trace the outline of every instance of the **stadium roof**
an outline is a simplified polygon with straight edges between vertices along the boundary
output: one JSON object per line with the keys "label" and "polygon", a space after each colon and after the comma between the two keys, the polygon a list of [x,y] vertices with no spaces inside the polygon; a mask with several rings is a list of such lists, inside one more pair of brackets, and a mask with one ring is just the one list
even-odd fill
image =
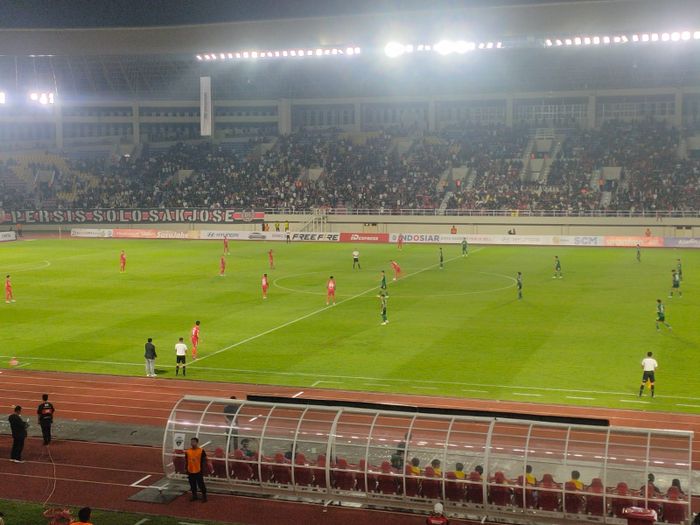
{"label": "stadium roof", "polygon": [[[215,51],[235,48],[334,45],[383,46],[388,40],[402,38],[440,39],[451,36],[490,39],[513,37],[530,37],[554,33],[576,33],[618,31],[668,31],[699,28],[700,12],[696,0],[588,0],[561,2],[514,0],[488,1],[474,0],[456,5],[454,1],[438,0],[427,9],[415,9],[426,2],[408,1],[409,9],[388,9],[386,2],[374,5],[367,1],[362,2],[361,10],[351,11],[352,3],[344,4],[340,15],[329,14],[332,7],[341,5],[336,1],[330,2],[330,8],[318,2],[316,12],[310,9],[311,2],[283,2],[284,6],[268,12],[272,2],[268,0],[259,7],[250,11],[256,19],[208,24],[194,24],[165,27],[126,27],[17,29],[17,25],[27,18],[3,15],[3,20],[14,20],[14,28],[0,29],[0,49],[3,55],[151,55],[192,54],[207,49]],[[151,14],[139,20],[154,21],[169,18],[167,10],[154,9],[154,3],[129,1],[131,5],[143,4]],[[42,9],[34,9],[37,20],[57,9],[55,0]],[[121,18],[109,18],[109,10],[103,14],[106,26]],[[92,2],[92,5],[107,5],[113,2]],[[92,20],[88,18],[77,16],[76,20]],[[289,16],[282,18],[275,18],[280,13]],[[270,16],[266,19],[258,19],[266,13]],[[222,11],[221,18],[225,18],[228,11]],[[300,6],[296,12],[289,6]],[[299,12],[299,17],[289,18]],[[160,0],[156,4],[168,4]],[[52,21],[51,14],[45,20]]]}

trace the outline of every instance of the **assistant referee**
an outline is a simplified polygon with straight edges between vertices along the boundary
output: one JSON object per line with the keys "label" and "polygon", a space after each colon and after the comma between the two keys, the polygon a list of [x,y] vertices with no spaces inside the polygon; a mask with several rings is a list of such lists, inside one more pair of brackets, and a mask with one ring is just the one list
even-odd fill
{"label": "assistant referee", "polygon": [[651,396],[653,399],[655,392],[655,371],[658,367],[658,363],[652,356],[652,351],[647,352],[647,357],[642,360],[641,365],[643,369],[643,373],[642,380],[639,391],[639,397],[642,396],[644,387],[647,381],[650,381],[651,387]]}

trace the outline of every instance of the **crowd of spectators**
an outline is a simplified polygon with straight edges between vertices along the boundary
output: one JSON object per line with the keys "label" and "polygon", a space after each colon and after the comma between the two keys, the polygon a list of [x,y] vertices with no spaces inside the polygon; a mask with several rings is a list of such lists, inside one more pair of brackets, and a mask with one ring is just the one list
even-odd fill
{"label": "crowd of spectators", "polygon": [[[550,210],[574,213],[600,209],[602,192],[610,193],[606,209],[640,211],[696,210],[700,208],[700,160],[679,158],[679,131],[662,123],[651,121],[633,123],[609,122],[595,130],[570,129],[554,149],[557,158],[546,158],[543,176],[534,180],[523,170],[532,133],[526,127],[484,126],[463,126],[446,129],[434,135],[419,133],[410,139],[407,147],[398,147],[398,140],[386,131],[354,138],[334,130],[323,132],[301,132],[279,137],[271,147],[251,147],[245,154],[210,143],[178,143],[166,151],[150,153],[146,146],[140,156],[72,161],[68,171],[49,166],[54,175],[25,192],[21,186],[11,185],[12,160],[0,162],[0,199],[4,208],[191,207],[275,208],[299,211],[314,208],[393,210],[446,208],[450,210]],[[605,180],[599,174],[604,167],[621,167],[619,178]],[[449,168],[467,169],[467,179],[452,180]],[[448,190],[452,196],[443,202]]]}

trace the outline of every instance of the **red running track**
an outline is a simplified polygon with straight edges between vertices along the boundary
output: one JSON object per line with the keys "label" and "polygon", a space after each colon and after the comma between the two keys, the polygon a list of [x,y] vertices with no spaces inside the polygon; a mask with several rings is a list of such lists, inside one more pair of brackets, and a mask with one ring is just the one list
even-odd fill
{"label": "red running track", "polygon": [[[424,517],[395,513],[332,507],[325,508],[315,504],[292,503],[213,494],[210,504],[192,504],[183,496],[167,506],[128,501],[128,497],[139,491],[130,484],[150,474],[154,481],[162,476],[160,449],[154,447],[59,441],[51,445],[51,458],[38,439],[28,439],[24,464],[15,464],[0,458],[0,489],[7,499],[29,499],[43,503],[50,494],[50,502],[153,514],[165,514],[197,519],[207,519],[265,525],[332,523],[340,525],[359,525],[381,521],[386,525],[424,523]],[[247,394],[294,395],[302,389],[289,387],[182,380],[11,370],[3,371],[0,387],[0,403],[25,405],[34,408],[43,392],[50,394],[59,418],[153,425],[162,428],[175,402],[185,394],[225,397],[233,395],[243,399]],[[303,389],[304,397],[455,408],[493,410],[546,415],[596,417],[609,419],[613,425],[700,431],[700,416],[693,415],[466,399],[318,389]],[[1,436],[0,448],[7,450],[10,445],[10,437]],[[694,469],[700,468],[700,456],[696,451],[693,458]]]}

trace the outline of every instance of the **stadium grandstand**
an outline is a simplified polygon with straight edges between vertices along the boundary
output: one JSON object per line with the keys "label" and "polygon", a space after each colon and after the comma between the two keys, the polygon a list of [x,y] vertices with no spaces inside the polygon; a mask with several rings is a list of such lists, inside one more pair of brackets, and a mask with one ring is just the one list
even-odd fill
{"label": "stadium grandstand", "polygon": [[[697,0],[489,0],[314,5],[310,2],[270,3],[233,13],[244,2],[203,2],[199,13],[158,0],[159,10],[124,1],[128,11],[110,16],[68,9],[53,21],[16,8],[0,27],[0,242],[0,262],[7,298],[0,323],[8,334],[0,368],[0,400],[31,418],[24,459],[16,450],[22,417],[0,422],[1,522],[66,524],[79,507],[94,507],[94,524],[401,524],[699,523],[700,457],[692,445],[700,424],[697,372],[690,365],[700,348],[693,272],[700,261],[700,11]],[[33,425],[34,408],[46,391],[56,405],[55,439],[49,447],[41,418]],[[638,373],[641,350],[675,374],[655,398],[654,367]],[[369,334],[362,300],[378,294],[382,330]],[[656,335],[635,328],[641,301],[656,312]],[[406,313],[401,334],[388,336],[387,306]],[[146,346],[147,378],[142,377],[144,341],[158,343],[157,370]],[[209,487],[207,505],[194,504],[199,479]],[[119,281],[103,267],[119,253]],[[361,281],[360,250],[365,271],[382,276]],[[637,267],[620,266],[635,248]],[[187,447],[197,437],[205,459]],[[393,267],[390,304],[385,270]],[[474,265],[458,274],[449,265]]]}

